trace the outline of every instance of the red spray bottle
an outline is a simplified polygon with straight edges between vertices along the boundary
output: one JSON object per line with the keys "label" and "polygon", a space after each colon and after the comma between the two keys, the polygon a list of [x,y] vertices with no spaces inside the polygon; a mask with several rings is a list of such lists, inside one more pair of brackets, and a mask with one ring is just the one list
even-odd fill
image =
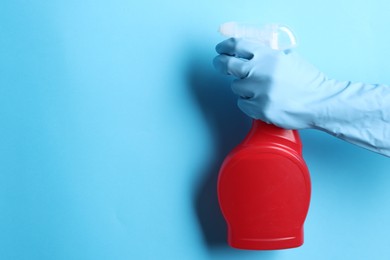
{"label": "red spray bottle", "polygon": [[[311,189],[309,172],[302,155],[302,145],[297,131],[283,129],[259,120],[253,120],[252,128],[243,141],[227,155],[220,169],[218,181],[218,197],[221,210],[228,226],[228,242],[233,248],[259,250],[271,250],[297,247],[303,245],[303,226],[309,208]],[[232,29],[232,22],[220,30],[225,35],[240,37],[255,33],[260,36],[262,44],[266,44],[274,49],[284,50],[295,45],[295,38],[287,27],[273,25],[260,33],[254,29],[243,30],[237,26]],[[287,38],[280,37],[282,32]],[[283,43],[288,38],[288,44]],[[245,35],[237,35],[241,32]]]}

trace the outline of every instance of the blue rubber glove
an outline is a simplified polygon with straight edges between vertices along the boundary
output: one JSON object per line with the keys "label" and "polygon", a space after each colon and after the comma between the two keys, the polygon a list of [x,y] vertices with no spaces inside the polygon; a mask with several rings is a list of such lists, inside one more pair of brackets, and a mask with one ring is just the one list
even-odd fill
{"label": "blue rubber glove", "polygon": [[233,75],[238,78],[232,82],[232,90],[239,96],[238,105],[242,111],[251,117],[288,129],[298,129],[313,128],[322,130],[347,141],[385,155],[390,156],[390,87],[385,85],[373,84],[354,83],[347,81],[343,82],[327,78],[322,72],[294,52],[287,52],[272,50],[249,40],[232,38],[222,42],[215,47],[219,55],[214,60],[215,67],[223,73]]}

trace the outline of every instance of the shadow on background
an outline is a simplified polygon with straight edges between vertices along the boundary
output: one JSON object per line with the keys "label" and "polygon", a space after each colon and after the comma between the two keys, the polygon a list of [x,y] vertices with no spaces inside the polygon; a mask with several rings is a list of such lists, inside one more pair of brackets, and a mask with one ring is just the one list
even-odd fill
{"label": "shadow on background", "polygon": [[208,165],[205,165],[199,175],[200,180],[195,192],[194,205],[199,222],[204,235],[204,239],[208,247],[227,246],[227,228],[219,207],[217,195],[217,181],[219,168],[224,158],[234,146],[240,142],[248,131],[250,124],[250,120],[236,107],[236,98],[230,89],[230,84],[231,78],[227,76],[218,74],[213,68],[211,57],[202,57],[200,53],[192,53],[192,57],[189,64],[187,74],[188,83],[192,95],[199,107],[203,115],[214,142],[212,158],[209,158]]}
{"label": "shadow on background", "polygon": [[[305,130],[300,132],[302,137],[304,158],[308,165],[311,174],[313,186],[313,192],[321,191],[326,192],[327,188],[343,197],[349,197],[349,201],[343,201],[349,203],[349,205],[358,205],[360,209],[363,200],[375,199],[376,192],[381,183],[385,183],[389,165],[388,158],[382,155],[367,150],[334,137],[326,133],[315,130]],[[335,204],[341,203],[338,199]],[[322,197],[326,194],[318,194]]]}
{"label": "shadow on background", "polygon": [[193,52],[188,65],[187,78],[191,93],[203,115],[214,142],[214,153],[208,162],[208,164],[201,168],[199,185],[196,187],[193,200],[195,210],[203,235],[205,243],[210,251],[225,259],[252,255],[258,258],[260,254],[262,257],[274,256],[274,252],[270,251],[252,251],[231,249],[227,243],[227,228],[223,217],[219,207],[217,193],[217,182],[219,169],[225,157],[237,144],[241,142],[249,130],[251,125],[251,119],[241,112],[236,105],[237,97],[231,92],[230,85],[232,78],[225,75],[221,75],[215,71],[212,65],[212,57],[203,57],[201,53]]}

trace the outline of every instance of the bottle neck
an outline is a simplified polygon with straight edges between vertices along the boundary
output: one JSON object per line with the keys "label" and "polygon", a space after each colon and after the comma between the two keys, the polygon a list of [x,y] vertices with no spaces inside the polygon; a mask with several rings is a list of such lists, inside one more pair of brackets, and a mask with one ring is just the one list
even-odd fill
{"label": "bottle neck", "polygon": [[242,144],[245,145],[255,145],[266,142],[271,143],[275,142],[282,145],[286,145],[301,152],[301,141],[297,130],[289,130],[281,128],[271,124],[268,124],[260,120],[252,120],[252,126],[250,131],[244,140]]}

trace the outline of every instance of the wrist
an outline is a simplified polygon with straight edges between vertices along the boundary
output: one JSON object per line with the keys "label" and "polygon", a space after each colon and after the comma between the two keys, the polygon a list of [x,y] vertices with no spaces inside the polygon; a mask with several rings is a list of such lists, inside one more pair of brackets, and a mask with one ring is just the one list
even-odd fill
{"label": "wrist", "polygon": [[316,91],[316,98],[314,98],[313,107],[309,110],[312,114],[312,119],[311,128],[318,129],[338,135],[340,134],[340,130],[338,126],[340,126],[340,122],[344,121],[348,118],[352,116],[346,103],[346,97],[351,94],[349,87],[352,83],[349,81],[339,81],[332,79],[324,79],[315,91]]}

